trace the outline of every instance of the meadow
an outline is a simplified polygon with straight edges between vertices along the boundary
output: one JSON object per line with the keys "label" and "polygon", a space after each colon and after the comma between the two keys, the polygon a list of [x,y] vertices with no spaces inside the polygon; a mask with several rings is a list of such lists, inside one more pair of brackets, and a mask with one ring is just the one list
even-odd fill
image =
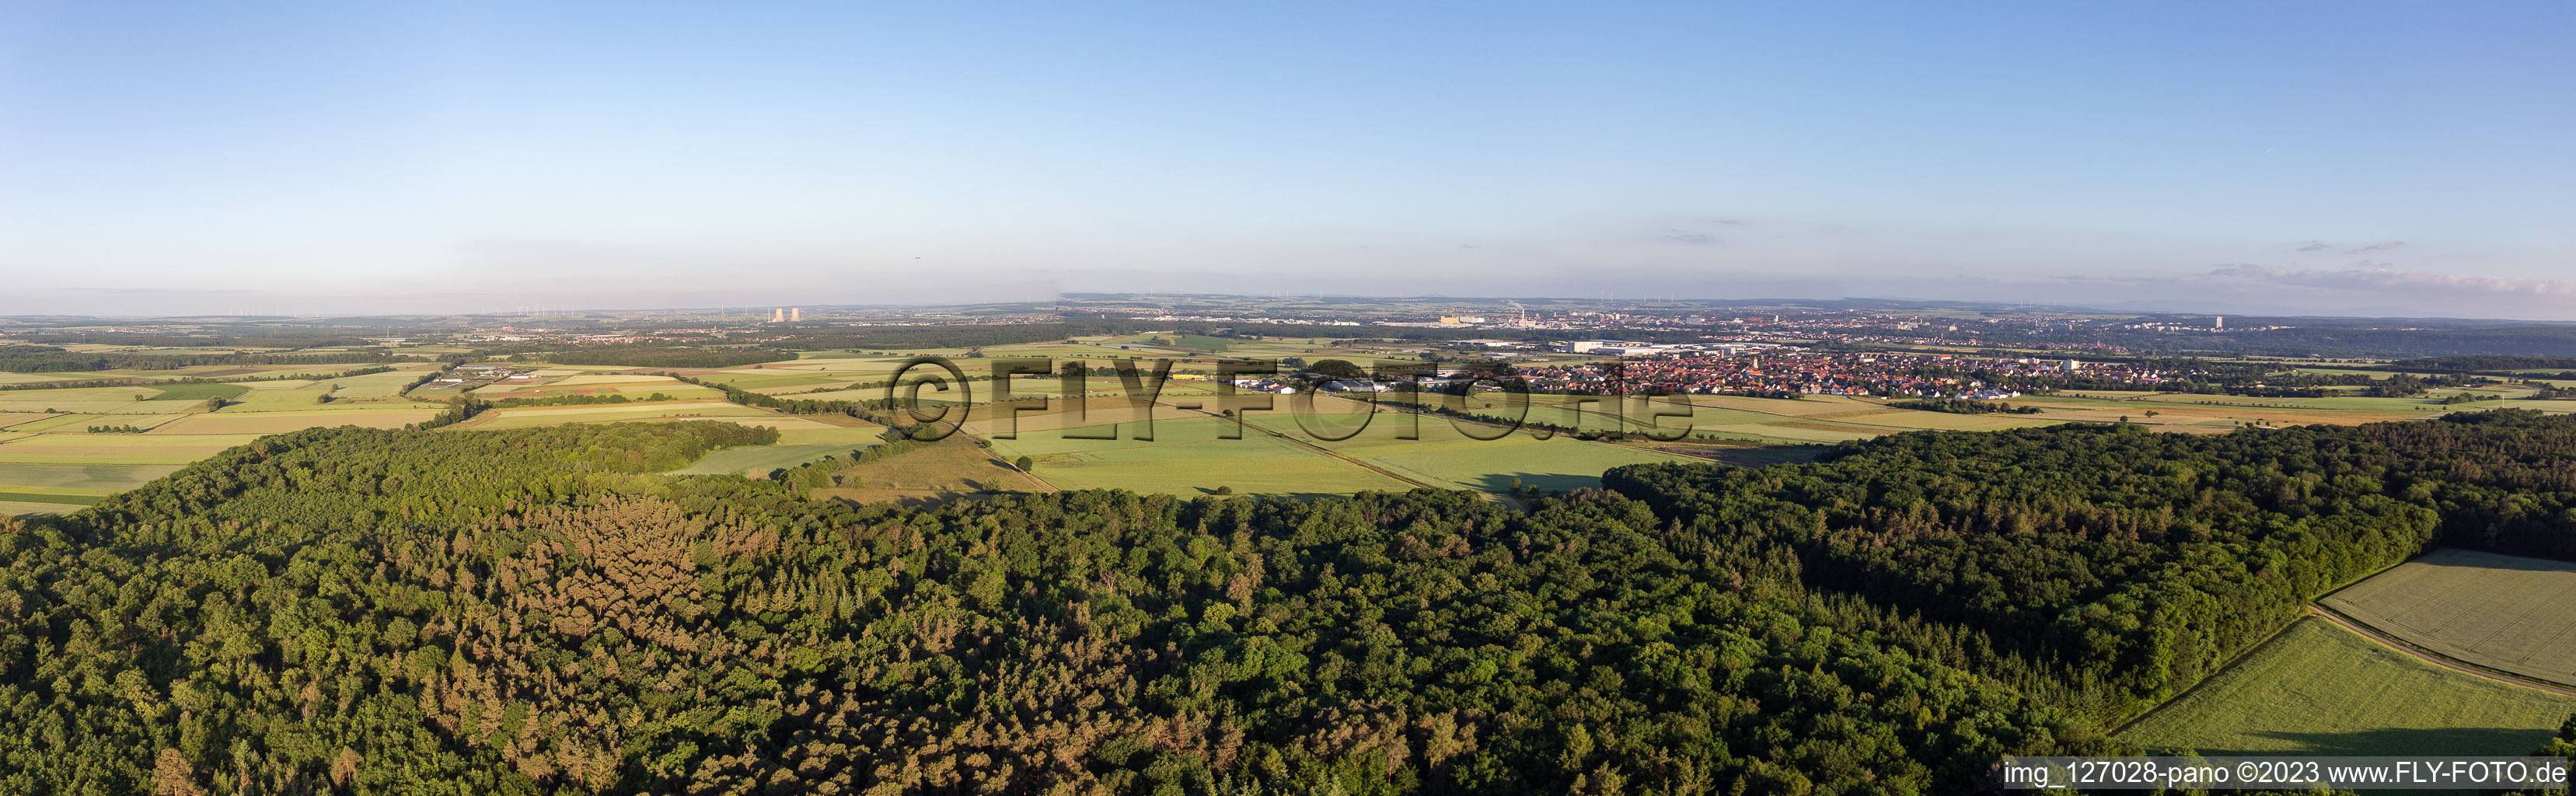
{"label": "meadow", "polygon": [[2118,739],[2156,749],[2192,749],[2207,755],[2307,754],[2324,755],[2523,755],[2538,747],[2576,708],[2576,698],[2496,681],[2442,667],[2379,644],[2329,622],[2313,618],[2300,621],[2238,664],[2117,733]]}
{"label": "meadow", "polygon": [[837,485],[813,490],[813,496],[862,502],[895,501],[909,503],[934,502],[972,494],[990,492],[1048,492],[1050,487],[993,458],[977,439],[959,433],[919,450],[864,463],[845,462],[834,467],[832,476]]}
{"label": "meadow", "polygon": [[[1293,441],[1255,431],[1238,439],[1222,438],[1237,427],[1231,420],[1201,416],[1157,420],[1151,442],[1134,440],[1132,428],[1118,439],[1101,440],[1066,438],[1060,430],[1023,430],[1016,439],[987,438],[995,453],[1006,460],[1028,455],[1037,463],[1031,474],[1061,489],[1114,488],[1153,493],[1198,495],[1229,486],[1233,492],[1268,494],[1347,494],[1362,491],[1405,491],[1412,485]],[[1093,426],[1083,433],[1107,433],[1106,426]]]}
{"label": "meadow", "polygon": [[2452,659],[2562,685],[2576,685],[2576,617],[2571,617],[2570,606],[2576,606],[2576,563],[2443,548],[2327,596],[2321,603],[2386,635]]}
{"label": "meadow", "polygon": [[[1640,448],[1558,436],[1542,439],[1523,429],[1491,440],[1473,438],[1443,418],[1391,410],[1374,414],[1363,427],[1359,421],[1364,407],[1361,402],[1335,398],[1317,398],[1313,417],[1300,417],[1293,401],[1281,400],[1275,410],[1242,413],[1248,424],[1427,486],[1501,492],[1516,480],[1526,486],[1555,490],[1598,486],[1601,471],[1625,464],[1690,460],[1683,456]],[[1503,428],[1471,424],[1464,430],[1483,437],[1499,433]]]}
{"label": "meadow", "polygon": [[671,475],[743,475],[753,477],[765,477],[774,470],[794,467],[832,456],[852,456],[854,452],[869,447],[869,443],[849,444],[782,444],[766,446],[746,446],[715,451],[686,468],[672,471]]}

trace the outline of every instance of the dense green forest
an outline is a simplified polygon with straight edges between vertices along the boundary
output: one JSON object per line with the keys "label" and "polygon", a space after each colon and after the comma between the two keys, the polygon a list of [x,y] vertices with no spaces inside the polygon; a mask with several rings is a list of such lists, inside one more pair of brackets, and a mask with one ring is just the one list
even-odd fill
{"label": "dense green forest", "polygon": [[1614,470],[1609,489],[1539,497],[1523,512],[1462,492],[1430,491],[1310,500],[1066,492],[917,509],[801,499],[789,483],[659,475],[718,447],[775,441],[775,431],[710,421],[463,432],[321,429],[261,439],[78,514],[0,525],[0,793],[1345,793],[1951,793],[1965,791],[1997,754],[2123,752],[2101,730],[2283,622],[2299,600],[2435,541],[2534,554],[2576,554],[2576,421],[2501,410],[2432,422],[2186,437],[2112,426],[1904,435],[1849,446],[1826,462],[1749,470],[1675,465]]}
{"label": "dense green forest", "polygon": [[1728,569],[1765,588],[1839,605],[1846,629],[1882,632],[1918,654],[1983,674],[2107,725],[2128,718],[2188,687],[2298,616],[2305,601],[2439,544],[2534,556],[2576,558],[2576,420],[2519,409],[2448,415],[2439,421],[2258,430],[2218,436],[2158,434],[2133,426],[2068,426],[1978,434],[1910,433],[1883,438],[1818,464],[1750,470],[1673,465],[1614,469],[1604,484],[1653,503],[1659,512],[1730,548]]}

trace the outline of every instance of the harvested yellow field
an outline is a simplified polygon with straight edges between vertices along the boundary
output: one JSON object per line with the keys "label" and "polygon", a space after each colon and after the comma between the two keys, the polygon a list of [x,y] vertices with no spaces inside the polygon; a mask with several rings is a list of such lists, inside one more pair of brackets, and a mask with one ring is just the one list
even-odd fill
{"label": "harvested yellow field", "polygon": [[231,447],[248,443],[260,435],[216,435],[156,436],[148,434],[85,434],[49,433],[0,442],[0,463],[19,464],[109,465],[114,464],[187,464]]}
{"label": "harvested yellow field", "polygon": [[81,402],[132,402],[139,396],[147,397],[159,391],[147,388],[127,387],[108,387],[104,388],[90,388],[0,391],[0,405],[51,404]]}
{"label": "harvested yellow field", "polygon": [[0,371],[0,385],[34,383],[56,381],[75,380],[70,377],[50,374],[9,373]]}
{"label": "harvested yellow field", "polygon": [[113,454],[122,453],[197,452],[210,453],[249,442],[261,435],[255,434],[158,435],[154,434],[78,434],[48,433],[0,444],[0,449],[16,453],[90,453]]}
{"label": "harvested yellow field", "polygon": [[[86,422],[63,423],[43,429],[52,433],[88,433],[89,426],[128,426],[149,430],[156,429],[190,416],[185,413],[165,413],[161,414],[126,414],[102,416]],[[32,428],[20,430],[36,430]]]}
{"label": "harvested yellow field", "polygon": [[34,432],[67,429],[76,430],[105,419],[106,415],[92,414],[59,414],[55,415],[38,415],[44,419],[18,423],[8,430],[15,432]]}
{"label": "harvested yellow field", "polygon": [[15,409],[51,409],[65,413],[98,415],[119,414],[147,414],[164,412],[178,407],[169,402],[138,401],[130,398],[114,400],[62,401],[28,401],[9,403],[0,403],[0,407]]}
{"label": "harvested yellow field", "polygon": [[81,510],[83,506],[67,504],[8,501],[0,501],[0,516],[17,517],[45,514],[63,514]]}
{"label": "harvested yellow field", "polygon": [[1732,409],[1769,414],[1805,417],[1820,415],[1879,409],[1883,407],[1836,396],[1815,396],[1793,399],[1779,399],[1724,395],[1692,395],[1686,397],[1696,406]]}
{"label": "harvested yellow field", "polygon": [[[2096,402],[2073,406],[2057,405],[2042,399],[2030,399],[2016,404],[2036,406],[2045,410],[2039,418],[2060,421],[2116,422],[2124,416],[2135,422],[2163,425],[2188,424],[2210,424],[2226,426],[2260,419],[2274,425],[2352,425],[2423,418],[2426,414],[2314,409],[2289,409],[2249,406],[2211,406],[2138,401],[2107,405]],[[2156,417],[2145,416],[2148,411],[2158,412]]]}

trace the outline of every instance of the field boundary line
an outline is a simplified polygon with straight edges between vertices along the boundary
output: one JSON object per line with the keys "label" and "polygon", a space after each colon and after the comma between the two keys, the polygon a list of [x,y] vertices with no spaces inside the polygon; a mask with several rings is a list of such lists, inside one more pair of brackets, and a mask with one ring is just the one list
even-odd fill
{"label": "field boundary line", "polygon": [[2345,581],[2309,600],[2312,605],[2322,605],[2323,601],[2368,580],[2420,559],[2445,548],[2438,545],[2434,545],[2399,561]]}
{"label": "field boundary line", "polygon": [[1028,470],[1022,469],[1010,462],[1002,460],[998,455],[992,455],[991,448],[987,447],[982,449],[987,451],[987,458],[1007,468],[1051,493],[1064,491],[1041,478]]}
{"label": "field boundary line", "polygon": [[2308,605],[2309,613],[2389,648],[2446,668],[2505,683],[2576,698],[2576,688],[2546,680],[2493,669],[2469,662],[2457,660],[2384,633],[2359,620],[2319,605]]}

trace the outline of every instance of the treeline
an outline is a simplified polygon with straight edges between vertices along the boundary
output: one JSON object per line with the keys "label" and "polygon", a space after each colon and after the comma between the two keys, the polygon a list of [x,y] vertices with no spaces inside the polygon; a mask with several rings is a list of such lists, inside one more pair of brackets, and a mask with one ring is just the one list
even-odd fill
{"label": "treeline", "polygon": [[1935,398],[1894,401],[1888,402],[1889,407],[1958,414],[1999,414],[2003,413],[2036,414],[2042,412],[2040,408],[2027,406],[2015,407],[2006,402],[1947,398]]}

